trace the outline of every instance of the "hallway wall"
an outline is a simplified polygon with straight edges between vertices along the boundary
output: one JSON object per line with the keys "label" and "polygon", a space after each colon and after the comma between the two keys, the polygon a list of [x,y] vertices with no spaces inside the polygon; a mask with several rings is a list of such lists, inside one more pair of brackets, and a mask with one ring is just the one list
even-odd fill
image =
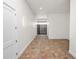
{"label": "hallway wall", "polygon": [[18,27],[17,25],[18,29],[18,40],[17,47],[17,51],[19,55],[18,56],[24,51],[25,47],[29,46],[28,45],[32,40],[35,36],[36,35],[35,30],[33,27],[32,21],[33,19],[33,14],[31,10],[31,9],[27,3],[26,0],[17,0],[17,9],[16,7],[17,11],[17,19]]}
{"label": "hallway wall", "polygon": [[48,33],[49,39],[64,39],[62,38],[67,39],[69,39],[69,26],[70,18],[69,13],[56,13],[52,14],[49,14],[48,17],[49,24],[48,27]]}

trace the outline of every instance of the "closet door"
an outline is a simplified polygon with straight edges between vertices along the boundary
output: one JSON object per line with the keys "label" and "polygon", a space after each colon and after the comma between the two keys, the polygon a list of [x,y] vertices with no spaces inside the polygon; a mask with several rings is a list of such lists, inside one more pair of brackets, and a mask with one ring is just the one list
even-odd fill
{"label": "closet door", "polygon": [[[16,12],[15,8],[12,7],[10,1],[12,0],[8,0],[6,3],[4,0],[3,5],[3,59],[17,59],[16,55],[16,51],[17,45],[16,46],[17,40],[17,36],[16,25],[17,21],[16,23],[16,17],[15,10]],[[9,2],[9,3],[8,4],[8,2]]]}

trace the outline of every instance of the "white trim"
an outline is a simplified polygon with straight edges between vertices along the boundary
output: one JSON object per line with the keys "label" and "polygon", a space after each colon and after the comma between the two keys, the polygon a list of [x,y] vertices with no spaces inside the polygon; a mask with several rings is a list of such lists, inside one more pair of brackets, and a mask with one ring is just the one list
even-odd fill
{"label": "white trim", "polygon": [[22,54],[32,41],[33,39],[31,41],[30,40],[26,46],[25,44],[25,47],[21,50],[17,56],[18,59]]}
{"label": "white trim", "polygon": [[69,51],[69,52],[72,56],[76,58],[76,54],[74,53],[70,50]]}
{"label": "white trim", "polygon": [[16,40],[10,40],[6,42],[4,42],[3,47],[5,49],[16,44]]}
{"label": "white trim", "polygon": [[5,2],[3,2],[3,8],[7,10],[13,14],[15,15],[16,14],[16,10],[9,5]]}
{"label": "white trim", "polygon": [[13,10],[14,11],[16,10],[11,6],[9,5],[5,2],[3,2],[3,6],[4,5]]}
{"label": "white trim", "polygon": [[8,0],[4,0],[3,3],[4,4],[11,8],[11,9],[16,10],[16,1]]}

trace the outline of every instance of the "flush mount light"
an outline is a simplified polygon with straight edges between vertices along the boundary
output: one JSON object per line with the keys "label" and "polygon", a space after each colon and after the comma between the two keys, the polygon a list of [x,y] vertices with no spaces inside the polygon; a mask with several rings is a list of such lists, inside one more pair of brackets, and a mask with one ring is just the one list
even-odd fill
{"label": "flush mount light", "polygon": [[41,10],[44,8],[40,7],[40,11]]}

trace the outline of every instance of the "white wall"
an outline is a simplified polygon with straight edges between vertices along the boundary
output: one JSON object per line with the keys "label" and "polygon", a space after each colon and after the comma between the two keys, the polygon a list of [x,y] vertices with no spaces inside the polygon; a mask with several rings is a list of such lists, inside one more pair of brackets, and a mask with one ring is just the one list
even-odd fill
{"label": "white wall", "polygon": [[69,18],[69,16],[70,18],[69,13],[64,14],[66,13],[55,13],[53,14],[49,14],[48,17],[49,24],[48,27],[48,33],[49,39],[65,39],[63,38],[68,39],[69,39],[69,20],[70,22]]}
{"label": "white wall", "polygon": [[72,55],[76,57],[76,9],[75,11],[76,7],[76,1],[75,0],[71,0],[70,5],[70,53],[74,54]]}
{"label": "white wall", "polygon": [[31,10],[27,4],[26,0],[17,0],[17,19],[18,27],[17,25],[18,33],[18,43],[17,48],[18,46],[17,50],[19,55],[24,51],[25,47],[27,47],[29,43],[29,41],[30,43],[35,36],[37,34],[33,32],[35,32],[35,28],[34,30],[32,22],[33,18],[33,12],[32,14]]}
{"label": "white wall", "polygon": [[[28,45],[32,40],[35,36],[36,35],[36,31],[35,26],[34,28],[32,23],[33,19],[33,15],[34,16],[32,12],[31,11],[31,10],[27,4],[26,0],[16,0],[18,1],[12,0],[4,0],[5,3],[2,4],[4,4],[3,9],[4,7],[3,13],[4,13],[3,17],[4,15],[3,19],[4,17],[3,22],[4,22],[3,25],[4,25],[3,32],[4,30],[3,34],[4,32],[3,38],[4,38],[3,42],[4,46],[4,59],[17,59],[16,54],[17,52],[19,57],[21,54]],[[17,43],[16,41],[17,39]]]}

